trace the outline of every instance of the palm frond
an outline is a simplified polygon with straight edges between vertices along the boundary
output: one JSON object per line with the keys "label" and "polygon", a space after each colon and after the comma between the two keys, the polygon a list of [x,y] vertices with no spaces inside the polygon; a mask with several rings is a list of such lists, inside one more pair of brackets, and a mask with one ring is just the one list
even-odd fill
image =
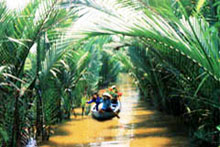
{"label": "palm frond", "polygon": [[[182,19],[172,19],[164,18],[158,14],[147,9],[141,10],[137,10],[131,7],[125,7],[119,3],[115,1],[108,1],[96,2],[89,0],[86,4],[90,6],[86,8],[85,4],[80,6],[81,11],[78,12],[88,11],[81,19],[83,20],[87,18],[90,22],[90,24],[86,26],[82,26],[82,31],[86,32],[91,35],[112,34],[119,34],[136,37],[143,38],[147,40],[146,44],[160,44],[166,46],[168,51],[173,49],[192,60],[197,64],[202,67],[211,75],[217,80],[220,80],[219,70],[220,66],[218,60],[219,59],[218,46],[215,42],[219,42],[217,37],[212,35],[213,33],[210,32],[208,23],[203,19],[196,17],[192,17],[192,16],[188,19],[182,17]],[[111,9],[111,15],[107,13],[109,13],[109,9]],[[107,7],[106,12],[102,9]],[[103,8],[100,10],[96,8],[102,7]],[[100,16],[95,18],[94,16]],[[218,34],[216,30],[214,32]],[[79,21],[80,24],[80,18]]]}

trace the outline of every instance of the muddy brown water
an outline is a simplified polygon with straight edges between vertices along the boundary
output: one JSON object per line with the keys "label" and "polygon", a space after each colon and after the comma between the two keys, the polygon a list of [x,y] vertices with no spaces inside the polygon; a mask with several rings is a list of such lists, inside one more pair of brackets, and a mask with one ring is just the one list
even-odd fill
{"label": "muddy brown water", "polygon": [[180,125],[177,118],[161,113],[151,108],[150,106],[140,99],[138,91],[131,83],[131,79],[126,75],[122,75],[117,85],[123,94],[121,98],[122,108],[120,115],[120,119],[115,118],[111,120],[107,121],[101,122],[94,120],[91,116],[87,116],[81,117],[81,109],[76,109],[78,116],[77,118],[71,117],[71,120],[56,126],[55,132],[48,142],[44,142],[40,147],[189,147],[189,139],[185,136],[187,136],[186,132],[183,126]]}

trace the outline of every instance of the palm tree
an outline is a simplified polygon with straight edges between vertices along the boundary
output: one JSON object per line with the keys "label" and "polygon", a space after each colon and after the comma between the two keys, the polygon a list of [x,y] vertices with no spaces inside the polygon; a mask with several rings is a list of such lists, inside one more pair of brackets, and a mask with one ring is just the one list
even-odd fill
{"label": "palm tree", "polygon": [[[23,111],[21,108],[22,102],[27,101],[26,94],[34,88],[36,83],[37,91],[39,96],[37,100],[39,104],[38,107],[38,113],[37,117],[42,114],[40,109],[42,109],[42,100],[40,94],[40,90],[39,84],[41,84],[41,81],[47,78],[49,73],[56,63],[60,60],[71,41],[69,37],[62,38],[64,31],[56,31],[60,28],[64,28],[69,25],[66,20],[67,19],[73,19],[73,13],[64,9],[59,8],[58,2],[57,0],[43,1],[37,1],[39,0],[28,3],[24,9],[15,12],[7,9],[6,5],[1,1],[1,6],[0,17],[4,20],[1,24],[1,44],[0,48],[1,52],[0,57],[1,58],[0,65],[10,66],[12,75],[18,79],[22,79],[25,74],[24,71],[24,67],[25,63],[30,51],[34,44],[37,44],[36,68],[32,70],[36,73],[28,80],[24,83],[18,80],[11,79],[14,84],[17,88],[18,93],[14,93],[14,98],[11,99],[14,101],[14,111],[13,128],[11,132],[11,146],[21,146],[22,140],[22,136],[24,137],[22,128],[25,127],[24,124],[26,121],[22,115]],[[42,51],[40,47],[40,42],[45,40],[45,34],[51,35],[49,37],[50,47],[44,50],[47,55],[44,57],[40,56]],[[43,125],[42,122],[44,118],[40,121],[41,129]]]}

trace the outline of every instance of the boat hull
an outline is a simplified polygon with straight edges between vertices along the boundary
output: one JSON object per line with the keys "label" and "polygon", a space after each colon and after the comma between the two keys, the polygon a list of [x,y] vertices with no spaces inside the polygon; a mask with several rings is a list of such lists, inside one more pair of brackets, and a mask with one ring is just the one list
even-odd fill
{"label": "boat hull", "polygon": [[[119,113],[121,109],[121,104],[119,100],[117,103],[118,104],[111,104],[111,109],[112,107],[113,112],[100,112],[96,111],[95,106],[95,105],[93,106],[91,112],[92,110],[92,117],[97,120],[101,121],[105,120],[109,120],[115,117],[115,113],[119,114],[117,113]],[[99,107],[103,106],[102,105],[101,103]]]}

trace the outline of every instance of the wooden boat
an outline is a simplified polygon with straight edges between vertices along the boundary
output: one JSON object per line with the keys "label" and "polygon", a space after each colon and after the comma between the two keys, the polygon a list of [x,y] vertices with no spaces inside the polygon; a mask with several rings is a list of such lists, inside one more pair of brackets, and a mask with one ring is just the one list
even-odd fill
{"label": "wooden boat", "polygon": [[[115,117],[115,113],[119,114],[118,113],[120,112],[121,108],[121,104],[119,100],[118,99],[117,103],[111,103],[111,110],[112,108],[113,112],[103,112],[101,113],[96,110],[95,105],[93,105],[91,109],[92,115],[92,116],[94,119],[102,121],[103,120],[107,120],[111,119]],[[100,109],[102,106],[102,102],[99,106]]]}

